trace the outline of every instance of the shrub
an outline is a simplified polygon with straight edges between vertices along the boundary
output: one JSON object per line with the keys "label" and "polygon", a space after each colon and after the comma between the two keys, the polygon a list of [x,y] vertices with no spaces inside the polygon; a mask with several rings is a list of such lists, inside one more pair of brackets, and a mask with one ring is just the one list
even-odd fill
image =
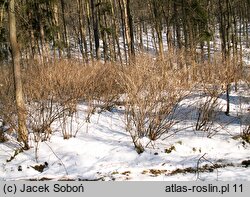
{"label": "shrub", "polygon": [[15,102],[14,89],[13,76],[11,66],[7,66],[5,67],[1,67],[0,80],[0,119],[2,119],[6,124],[8,126],[14,129],[15,130],[17,130],[16,111],[16,108],[14,104]]}
{"label": "shrub", "polygon": [[[119,98],[120,94],[123,93],[120,85],[117,80],[117,65],[114,63],[103,64],[99,62],[94,62],[88,65],[84,65],[72,59],[70,60],[61,60],[44,64],[39,64],[35,62],[28,62],[27,67],[23,68],[22,72],[23,88],[27,109],[28,124],[29,130],[35,134],[36,140],[46,140],[52,132],[50,128],[51,124],[56,121],[60,121],[62,128],[64,137],[67,138],[71,136],[65,129],[68,117],[72,117],[76,111],[77,104],[81,101],[85,101],[88,102],[92,112],[96,108],[95,103],[102,103],[104,109],[108,109],[113,106],[115,101]],[[0,117],[13,127],[17,131],[16,114],[15,105],[12,104],[15,102],[14,93],[14,86],[11,67],[6,67],[2,69],[0,80]],[[87,116],[89,117],[92,113]]]}
{"label": "shrub", "polygon": [[218,97],[216,97],[206,96],[199,104],[197,114],[197,120],[195,128],[195,130],[201,130],[205,131],[209,133],[214,122],[216,115],[216,114],[219,109]]}
{"label": "shrub", "polygon": [[126,127],[131,136],[136,149],[138,153],[142,153],[145,149],[140,141],[143,137],[146,137],[153,141],[159,139],[164,134],[168,133],[171,127],[177,123],[174,117],[175,110],[179,102],[184,95],[185,94],[181,87],[181,80],[175,71],[169,69],[171,65],[165,62],[153,61],[155,60],[144,57],[136,59],[138,61],[120,71],[120,78],[123,83],[123,86],[126,93]]}

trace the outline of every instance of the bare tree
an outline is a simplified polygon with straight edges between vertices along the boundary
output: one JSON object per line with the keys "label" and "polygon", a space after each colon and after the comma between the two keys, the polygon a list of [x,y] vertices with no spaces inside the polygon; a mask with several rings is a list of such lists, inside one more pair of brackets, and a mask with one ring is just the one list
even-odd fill
{"label": "bare tree", "polygon": [[24,143],[24,149],[29,149],[28,140],[28,132],[26,124],[26,110],[25,103],[23,97],[22,85],[21,74],[20,53],[18,44],[17,40],[16,25],[15,6],[15,0],[9,0],[9,6],[8,10],[9,16],[9,22],[10,42],[11,49],[13,64],[14,81],[15,87],[15,95],[17,111],[18,119],[18,140],[23,143]]}

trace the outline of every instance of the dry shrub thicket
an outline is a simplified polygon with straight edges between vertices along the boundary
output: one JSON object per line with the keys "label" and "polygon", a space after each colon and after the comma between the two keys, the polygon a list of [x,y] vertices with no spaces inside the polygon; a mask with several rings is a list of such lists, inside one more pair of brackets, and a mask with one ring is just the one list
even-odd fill
{"label": "dry shrub thicket", "polygon": [[[95,100],[103,102],[103,105],[109,105],[112,101],[116,99],[120,91],[118,87],[116,87],[115,76],[115,67],[111,64],[104,65],[100,63],[97,63],[86,66],[81,65],[79,62],[65,60],[57,62],[52,65],[44,66],[39,66],[35,68],[30,67],[26,73],[27,73],[24,78],[25,90],[30,108],[30,126],[33,131],[40,131],[37,133],[44,133],[56,119],[61,122],[61,128],[64,138],[67,139],[73,136],[72,127],[68,127],[66,124],[72,120],[77,110],[76,108],[79,101],[85,101],[90,104],[90,108],[94,108],[93,104]],[[94,109],[92,109],[87,116],[90,116]]]}
{"label": "dry shrub thicket", "polygon": [[[193,87],[202,91],[207,98],[198,107],[198,112],[196,130],[208,130],[213,121],[213,114],[218,108],[218,98],[225,91],[224,86],[238,80],[241,75],[239,68],[229,64],[225,64],[219,57],[214,58],[213,62],[204,62],[198,63],[193,60],[185,61],[186,57],[181,53],[177,55],[173,53],[169,53],[164,60],[158,60],[147,55],[136,57],[134,62],[129,65],[122,65],[114,63],[108,63],[94,62],[88,65],[83,65],[77,61],[71,60],[62,60],[45,65],[33,64],[23,69],[23,78],[25,99],[27,105],[28,125],[30,132],[34,132],[35,140],[38,141],[47,140],[52,133],[51,124],[56,121],[61,121],[63,137],[67,139],[73,136],[73,132],[65,125],[67,121],[75,115],[78,102],[85,102],[89,103],[89,112],[86,117],[86,121],[90,121],[91,114],[95,112],[95,108],[101,103],[104,109],[110,109],[122,95],[125,95],[123,102],[125,106],[126,127],[131,136],[136,149],[138,153],[144,152],[144,147],[140,141],[144,136],[154,141],[158,139],[169,131],[177,122],[175,118],[175,111],[183,97],[190,93]],[[0,80],[0,117],[16,131],[16,110],[13,104],[14,100],[12,75],[11,70],[6,67],[2,69]]]}
{"label": "dry shrub thicket", "polygon": [[13,76],[12,71],[11,69],[3,68],[1,69],[0,78],[0,119],[2,122],[1,130],[3,131],[5,130],[4,125],[5,127],[7,123],[9,124],[11,128],[10,130],[17,130],[16,111],[15,105],[14,104],[15,100],[14,91]]}
{"label": "dry shrub thicket", "polygon": [[200,98],[196,106],[197,110],[197,118],[195,126],[195,130],[201,130],[207,132],[207,136],[210,136],[212,131],[212,127],[216,118],[217,113],[222,110],[219,101],[220,96],[225,92],[224,84],[227,84],[226,77],[225,79],[226,71],[220,68],[226,68],[222,63],[222,61],[218,61],[219,57],[212,63],[208,63],[208,62],[198,66],[198,76],[196,83],[197,83],[196,87],[200,92]]}
{"label": "dry shrub thicket", "polygon": [[[80,68],[79,64],[74,64],[73,62],[63,61],[61,62],[56,62],[51,65],[36,65],[28,67],[23,75],[24,87],[24,91],[28,106],[28,124],[32,131],[34,132],[36,140],[47,140],[51,133],[50,127],[53,122],[60,119],[64,119],[69,116],[73,115],[76,109],[77,100],[83,96],[81,88],[84,82],[82,77]],[[63,131],[64,138],[69,138],[68,133]]]}
{"label": "dry shrub thicket", "polygon": [[141,154],[144,150],[144,145],[140,142],[141,138],[146,137],[153,141],[159,139],[164,134],[168,133],[171,127],[177,123],[177,122],[174,118],[175,109],[181,99],[187,92],[185,86],[188,87],[184,83],[180,74],[182,71],[178,72],[170,68],[174,65],[171,65],[170,61],[166,62],[162,62],[156,61],[147,57],[137,58],[136,62],[125,68],[120,72],[120,79],[126,93],[126,99],[125,103],[126,111],[126,128],[131,136],[137,152]]}
{"label": "dry shrub thicket", "polygon": [[[191,92],[195,93],[199,93],[199,97],[198,101],[195,106],[196,110],[196,123],[194,127],[195,130],[201,130],[207,132],[207,137],[214,135],[217,131],[212,128],[216,119],[218,112],[222,112],[222,106],[220,102],[219,102],[222,95],[226,93],[230,94],[231,84],[234,84],[237,90],[237,83],[241,80],[247,80],[243,76],[243,68],[236,58],[232,57],[231,59],[222,59],[221,54],[217,54],[215,53],[210,59],[205,61],[197,60],[196,56],[191,54],[188,60],[184,61],[181,65],[186,69],[188,74],[186,76],[188,83],[192,84]],[[229,97],[225,98],[228,99]],[[185,56],[185,54],[182,55]]]}
{"label": "dry shrub thicket", "polygon": [[[51,124],[56,121],[61,122],[61,127],[64,139],[72,138],[72,133],[65,124],[70,121],[67,120],[72,119],[76,112],[77,102],[84,101],[91,103],[90,107],[94,107],[93,101],[102,101],[104,107],[111,105],[112,102],[117,99],[121,89],[117,86],[116,79],[116,70],[114,64],[103,64],[98,62],[85,66],[76,61],[70,60],[62,60],[53,63],[42,65],[32,63],[27,68],[23,68],[23,87],[27,108],[28,126],[30,131],[34,133],[35,141],[40,141],[47,140],[51,134]],[[0,116],[13,130],[16,130],[16,112],[13,104],[14,102],[14,91],[11,69],[7,67],[2,70],[0,82],[1,86],[0,93],[0,111],[1,109]],[[94,109],[90,111],[90,115]]]}
{"label": "dry shrub thicket", "polygon": [[250,125],[248,125],[244,127],[242,134],[242,139],[249,143],[250,143]]}

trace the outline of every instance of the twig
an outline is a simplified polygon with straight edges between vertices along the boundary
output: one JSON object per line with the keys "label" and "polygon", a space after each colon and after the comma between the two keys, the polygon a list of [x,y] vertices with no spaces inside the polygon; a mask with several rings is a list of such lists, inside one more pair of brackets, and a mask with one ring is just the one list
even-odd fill
{"label": "twig", "polygon": [[201,162],[202,159],[210,163],[211,164],[213,164],[211,165],[215,168],[212,168],[217,170],[217,181],[218,179],[218,170],[213,162],[212,162],[205,158],[205,155],[208,153],[205,153],[198,159],[197,164],[196,170],[197,176],[197,180],[200,180],[199,175],[199,169],[200,167],[199,166]]}
{"label": "twig", "polygon": [[194,127],[192,126],[188,126],[183,128],[177,129],[173,132],[174,133],[167,135],[169,136],[164,137],[163,140],[167,139],[168,138],[173,136],[179,132],[184,130],[187,129]]}
{"label": "twig", "polygon": [[56,157],[57,159],[58,157],[58,159],[61,163],[63,166],[66,173],[67,176],[68,174],[68,172],[65,165],[64,164],[62,160],[54,151],[51,147],[52,146],[48,145],[45,141],[44,143],[46,144]]}
{"label": "twig", "polygon": [[10,158],[5,161],[7,162],[11,162],[18,154],[23,152],[24,151],[23,147],[21,147],[19,148],[14,151],[14,155],[10,157]]}

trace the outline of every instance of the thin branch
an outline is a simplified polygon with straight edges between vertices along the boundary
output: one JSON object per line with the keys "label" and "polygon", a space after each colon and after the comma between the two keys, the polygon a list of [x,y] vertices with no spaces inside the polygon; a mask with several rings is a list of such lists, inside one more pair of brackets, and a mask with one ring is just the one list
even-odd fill
{"label": "thin branch", "polygon": [[45,142],[44,142],[49,148],[56,157],[57,159],[58,157],[58,159],[61,163],[63,166],[66,173],[67,176],[68,174],[68,172],[65,165],[62,160],[54,151],[50,145],[49,145]]}

